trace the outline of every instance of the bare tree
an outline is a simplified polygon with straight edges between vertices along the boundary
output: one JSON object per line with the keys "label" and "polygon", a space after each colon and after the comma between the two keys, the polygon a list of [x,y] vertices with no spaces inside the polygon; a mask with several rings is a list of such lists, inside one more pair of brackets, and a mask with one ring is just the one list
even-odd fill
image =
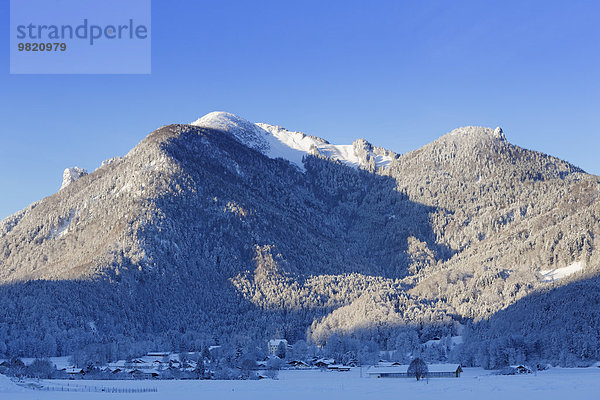
{"label": "bare tree", "polygon": [[428,368],[426,363],[420,358],[416,358],[414,359],[413,359],[409,366],[407,373],[410,375],[415,375],[417,381],[421,379],[426,377],[428,373]]}

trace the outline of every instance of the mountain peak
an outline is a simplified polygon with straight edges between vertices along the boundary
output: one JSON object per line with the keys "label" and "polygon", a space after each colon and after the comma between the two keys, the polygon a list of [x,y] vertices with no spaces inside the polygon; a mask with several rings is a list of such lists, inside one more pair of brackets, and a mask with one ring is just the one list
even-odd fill
{"label": "mountain peak", "polygon": [[190,124],[191,125],[228,132],[241,142],[254,149],[266,154],[270,147],[266,137],[266,132],[256,125],[232,113],[220,111],[216,111],[205,115]]}
{"label": "mountain peak", "polygon": [[493,129],[485,127],[475,126],[465,126],[453,130],[449,133],[441,137],[440,139],[451,140],[455,141],[458,140],[476,141],[487,140],[494,140],[502,142],[506,142],[506,138],[501,127],[497,127]]}
{"label": "mountain peak", "polygon": [[281,158],[289,161],[300,169],[304,171],[303,158],[307,154],[324,156],[354,167],[387,167],[396,153],[368,145],[366,149],[362,142],[348,145],[334,145],[321,138],[296,131],[290,131],[282,127],[265,123],[253,123],[232,113],[219,111],[210,113],[194,121],[191,125],[228,132],[234,136],[237,140],[271,158]]}
{"label": "mountain peak", "polygon": [[494,137],[505,140],[505,137],[502,128],[499,126],[495,128],[493,132]]}

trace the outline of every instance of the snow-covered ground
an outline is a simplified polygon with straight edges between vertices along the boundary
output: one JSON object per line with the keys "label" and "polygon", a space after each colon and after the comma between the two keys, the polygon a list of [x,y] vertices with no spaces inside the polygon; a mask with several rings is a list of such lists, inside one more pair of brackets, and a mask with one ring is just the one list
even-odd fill
{"label": "snow-covered ground", "polygon": [[583,270],[585,267],[585,261],[578,261],[566,267],[547,270],[541,270],[540,273],[542,276],[542,281],[546,282],[550,282],[561,279]]}
{"label": "snow-covered ground", "polygon": [[5,393],[12,393],[10,394],[17,392],[25,391],[25,389],[19,386],[9,378],[5,376],[0,374],[0,398],[4,398],[6,396]]}
{"label": "snow-covered ground", "polygon": [[380,379],[361,377],[361,368],[354,368],[349,372],[339,372],[312,370],[300,371],[281,371],[278,380],[242,381],[44,381],[39,383],[57,385],[110,387],[125,388],[157,388],[157,393],[137,393],[131,394],[72,392],[16,391],[20,389],[0,378],[0,398],[20,400],[37,399],[43,400],[64,399],[115,399],[119,398],[160,399],[174,399],[183,400],[203,398],[208,399],[283,399],[289,400],[324,399],[412,399],[434,400],[445,399],[477,400],[536,399],[548,400],[569,398],[576,399],[596,399],[600,390],[600,368],[593,367],[585,369],[552,369],[532,375],[512,376],[498,376],[477,368],[466,368],[461,378],[439,378],[418,382],[412,379]]}

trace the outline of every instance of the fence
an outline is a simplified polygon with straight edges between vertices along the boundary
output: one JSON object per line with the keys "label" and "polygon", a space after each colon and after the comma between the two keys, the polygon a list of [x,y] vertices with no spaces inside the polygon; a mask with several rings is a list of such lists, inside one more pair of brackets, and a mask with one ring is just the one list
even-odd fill
{"label": "fence", "polygon": [[45,386],[37,384],[28,384],[21,386],[36,390],[45,391],[68,392],[95,392],[118,393],[152,393],[158,391],[156,387],[145,387],[129,388],[125,387],[121,388],[117,387],[95,386],[79,385],[66,385]]}

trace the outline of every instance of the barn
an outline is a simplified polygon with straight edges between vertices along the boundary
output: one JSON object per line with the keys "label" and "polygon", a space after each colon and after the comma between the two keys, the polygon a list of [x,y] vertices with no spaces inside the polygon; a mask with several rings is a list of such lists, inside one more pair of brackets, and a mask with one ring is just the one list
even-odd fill
{"label": "barn", "polygon": [[432,364],[428,366],[428,370],[427,377],[454,377],[458,378],[463,371],[460,364]]}
{"label": "barn", "polygon": [[[367,369],[367,374],[369,377],[382,378],[414,378],[414,374],[408,374],[408,369],[409,365],[394,365],[396,366],[382,367],[375,366]],[[428,370],[427,377],[449,377],[458,378],[463,371],[460,364],[428,364]]]}

